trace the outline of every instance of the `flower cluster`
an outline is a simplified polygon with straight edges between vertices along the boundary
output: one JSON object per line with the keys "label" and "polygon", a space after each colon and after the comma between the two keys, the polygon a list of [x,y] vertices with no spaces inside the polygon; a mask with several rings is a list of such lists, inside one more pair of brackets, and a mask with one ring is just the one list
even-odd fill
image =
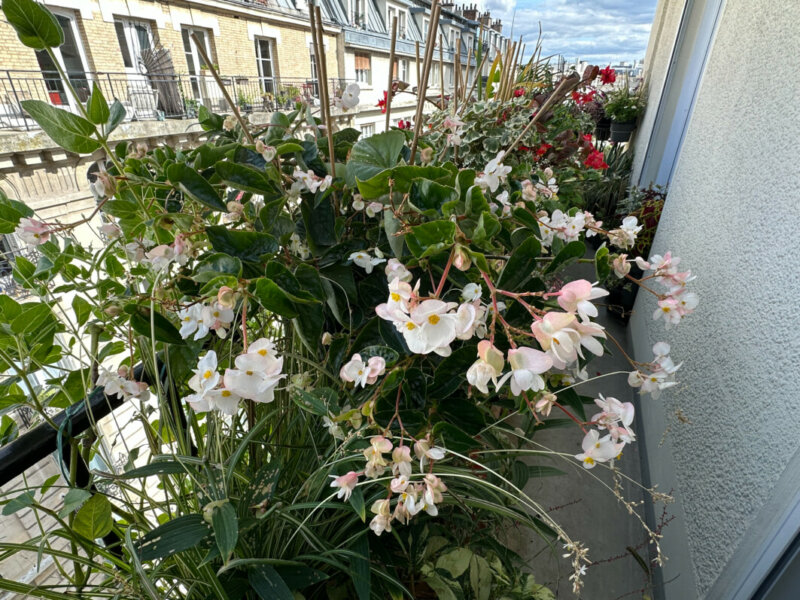
{"label": "flower cluster", "polygon": [[312,193],[323,192],[329,188],[332,183],[332,179],[331,175],[327,175],[323,178],[318,176],[310,170],[307,172],[300,169],[296,168],[293,175],[297,183],[303,184],[301,188],[298,192],[303,188]]}
{"label": "flower cluster", "polygon": [[200,360],[188,384],[194,393],[183,399],[196,411],[217,410],[231,416],[237,412],[239,400],[243,398],[262,403],[273,402],[275,386],[286,376],[282,373],[283,358],[276,355],[274,344],[266,338],[261,338],[250,345],[247,351],[237,356],[234,362],[236,368],[227,368],[223,376],[219,375],[216,351],[211,350]]}
{"label": "flower cluster", "polygon": [[667,293],[660,296],[658,302],[658,307],[654,313],[654,319],[663,318],[667,327],[677,324],[684,317],[692,313],[700,301],[695,293],[687,291],[686,284],[694,279],[690,270],[680,272],[677,267],[681,258],[672,256],[670,252],[666,252],[664,256],[656,255],[652,256],[649,262],[637,256],[636,264],[644,271],[654,271],[647,279],[653,279],[667,289]]}
{"label": "flower cluster", "polygon": [[670,351],[670,345],[664,342],[658,342],[653,346],[654,360],[649,363],[637,363],[637,370],[631,372],[628,377],[628,384],[635,388],[639,388],[642,393],[651,393],[656,399],[662,390],[675,386],[678,382],[674,380],[674,375],[683,363],[676,365],[669,355]]}
{"label": "flower cluster", "polygon": [[234,313],[232,309],[217,302],[208,305],[194,304],[178,312],[181,324],[180,334],[184,340],[194,333],[194,339],[199,340],[203,338],[212,330],[221,338],[225,338],[234,319]]}
{"label": "flower cluster", "polygon": [[22,218],[13,233],[17,236],[30,247],[34,247],[45,243],[49,240],[51,233],[51,227],[44,222],[28,218]]}
{"label": "flower cluster", "polygon": [[501,182],[503,182],[511,172],[512,168],[501,163],[505,155],[505,151],[499,151],[495,158],[488,162],[483,172],[475,179],[475,183],[479,185],[484,191],[488,188],[492,193],[496,192]]}
{"label": "flower cluster", "polygon": [[375,383],[380,375],[385,373],[386,362],[384,358],[379,356],[370,357],[367,361],[362,360],[361,355],[356,352],[348,362],[343,365],[340,371],[340,376],[343,381],[350,383],[354,383],[356,387],[360,386],[364,387]]}
{"label": "flower cluster", "polygon": [[138,382],[129,378],[129,370],[124,366],[119,368],[115,373],[101,367],[98,374],[97,385],[103,387],[106,395],[119,397],[124,400],[128,400],[135,397],[145,402],[150,396],[147,383],[142,382]]}

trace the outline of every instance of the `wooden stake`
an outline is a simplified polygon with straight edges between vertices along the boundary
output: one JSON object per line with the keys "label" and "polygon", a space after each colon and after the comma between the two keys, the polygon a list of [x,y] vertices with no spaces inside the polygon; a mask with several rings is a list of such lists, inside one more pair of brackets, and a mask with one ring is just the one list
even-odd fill
{"label": "wooden stake", "polygon": [[440,108],[444,110],[444,73],[443,50],[443,38],[441,34],[439,34],[439,55],[440,77],[440,84],[441,88],[440,99]]}
{"label": "wooden stake", "polygon": [[251,145],[255,144],[255,140],[250,133],[247,124],[241,116],[237,106],[232,99],[215,68],[213,67],[212,62],[208,56],[202,43],[193,32],[191,36],[199,53],[218,85],[226,101],[231,108],[234,115],[241,127],[246,138]]}
{"label": "wooden stake", "polygon": [[483,67],[486,62],[488,54],[483,54],[481,62],[476,73],[471,87],[462,106],[461,112],[463,113],[470,102],[474,91],[478,83],[481,79],[481,74]]}
{"label": "wooden stake", "polygon": [[335,178],[335,159],[333,133],[333,125],[331,120],[329,91],[328,86],[326,56],[324,46],[323,26],[320,8],[318,6],[314,6],[316,25],[316,39],[318,42],[318,53],[320,60],[318,67],[318,76],[321,80],[320,92],[322,107],[324,114],[326,131],[328,140],[329,158],[331,166],[331,175]]}
{"label": "wooden stake", "polygon": [[459,90],[460,70],[460,37],[458,37],[456,41],[455,57],[453,66],[454,70],[454,89],[452,94],[454,109],[454,115],[458,110],[458,96]]}
{"label": "wooden stake", "polygon": [[425,57],[422,67],[421,77],[423,78],[418,87],[418,101],[415,115],[414,132],[414,136],[411,149],[409,164],[414,164],[414,162],[422,121],[422,111],[424,103],[426,100],[428,80],[430,69],[430,65],[432,61],[435,32],[438,27],[438,21],[440,9],[439,0],[432,0],[430,28],[426,42]]}
{"label": "wooden stake", "polygon": [[386,118],[385,131],[389,131],[390,125],[390,119],[392,95],[393,76],[397,30],[397,16],[393,16],[391,39],[389,61],[389,73],[387,94],[386,101]]}

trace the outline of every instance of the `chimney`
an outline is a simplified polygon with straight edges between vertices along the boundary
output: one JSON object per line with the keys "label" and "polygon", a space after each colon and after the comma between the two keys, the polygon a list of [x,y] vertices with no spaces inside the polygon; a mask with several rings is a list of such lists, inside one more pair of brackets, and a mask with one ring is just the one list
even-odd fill
{"label": "chimney", "polygon": [[477,6],[472,3],[463,9],[463,14],[466,19],[473,21],[478,21],[479,17]]}
{"label": "chimney", "polygon": [[486,12],[481,15],[479,19],[482,24],[487,28],[490,27],[491,23],[491,17],[489,13],[490,12]]}
{"label": "chimney", "polygon": [[502,23],[500,19],[499,19],[492,23],[491,28],[495,31],[501,34],[502,34]]}

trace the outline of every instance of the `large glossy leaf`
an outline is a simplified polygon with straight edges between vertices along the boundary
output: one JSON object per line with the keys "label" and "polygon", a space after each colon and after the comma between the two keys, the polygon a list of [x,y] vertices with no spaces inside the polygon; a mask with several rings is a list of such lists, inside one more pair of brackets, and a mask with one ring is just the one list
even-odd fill
{"label": "large glossy leaf", "polygon": [[456,229],[455,225],[452,221],[436,220],[413,227],[411,233],[406,235],[406,242],[410,250],[415,257],[420,258],[431,255],[451,246],[454,242],[455,231]]}
{"label": "large glossy leaf", "polygon": [[20,40],[24,45],[37,50],[57,47],[64,43],[64,33],[55,16],[41,4],[32,0],[2,0],[2,10],[7,20],[16,31]]}
{"label": "large glossy leaf", "polygon": [[56,108],[45,102],[38,100],[25,100],[21,102],[23,108],[54,142],[66,150],[80,154],[90,154],[100,147],[99,142],[91,137],[95,132],[95,126],[84,118],[62,109]]}
{"label": "large glossy leaf", "polygon": [[100,494],[94,494],[80,509],[75,516],[73,524],[73,528],[75,532],[89,539],[93,539],[100,538],[106,535],[111,531],[113,524],[111,515],[112,509],[111,504],[105,496]]}
{"label": "large glossy leaf", "polygon": [[599,248],[598,248],[595,254],[595,269],[598,282],[603,282],[610,274],[611,270],[611,266],[609,258],[609,248],[604,244]]}
{"label": "large glossy leaf", "polygon": [[231,502],[227,501],[212,509],[212,526],[217,546],[224,561],[227,561],[236,546],[239,530],[238,519],[235,508]]}
{"label": "large glossy leaf", "polygon": [[563,249],[557,254],[545,270],[545,274],[549,274],[558,270],[582,257],[585,254],[586,250],[584,243],[579,241],[572,241],[565,245]]}
{"label": "large glossy leaf", "polygon": [[230,275],[237,278],[241,276],[242,268],[241,262],[238,258],[222,253],[214,253],[203,258],[198,264],[192,277],[196,281],[200,283],[205,283],[218,276],[223,275]]}
{"label": "large glossy leaf", "polygon": [[348,177],[352,179],[351,185],[355,185],[356,180],[366,181],[381,171],[395,166],[398,162],[405,139],[404,134],[400,131],[390,131],[370,136],[355,143],[350,154],[350,159],[348,163]]}
{"label": "large glossy leaf", "polygon": [[136,310],[131,315],[130,323],[135,332],[149,338],[152,333],[157,341],[178,345],[186,344],[178,330],[165,316],[157,312],[151,312],[150,308],[142,307],[136,307]]}
{"label": "large glossy leaf", "polygon": [[118,100],[114,100],[109,110],[109,116],[106,125],[105,133],[108,135],[123,121],[126,114],[126,110],[123,104]]}
{"label": "large glossy leaf", "polygon": [[291,319],[296,318],[299,314],[293,303],[285,291],[272,280],[266,277],[257,279],[255,294],[258,299],[260,304],[267,310],[278,315]]}
{"label": "large glossy leaf", "polygon": [[458,200],[458,193],[454,188],[425,179],[413,180],[409,193],[409,202],[421,210],[433,210],[440,211],[443,204],[449,202]]}
{"label": "large glossy leaf", "polygon": [[222,161],[215,164],[215,169],[220,178],[229,185],[237,189],[264,195],[266,199],[273,199],[280,196],[280,191],[272,180],[262,171],[251,166],[228,161]]}
{"label": "large glossy leaf", "polygon": [[425,179],[444,185],[450,183],[452,176],[451,172],[443,167],[431,166],[401,165],[388,170],[383,170],[367,180],[357,182],[359,190],[364,199],[374,199],[389,193],[389,180],[393,180],[392,191],[403,194],[408,193],[414,180],[419,179]]}
{"label": "large glossy leaf", "polygon": [[184,163],[176,163],[169,166],[166,171],[167,178],[172,184],[177,187],[187,196],[198,202],[214,210],[221,211],[226,211],[226,205],[220,198],[218,193],[210,183],[201,175],[191,167]]}
{"label": "large glossy leaf", "polygon": [[146,561],[164,558],[196,546],[205,540],[211,533],[211,528],[198,513],[178,517],[167,522],[146,534],[141,540],[139,550],[141,560]]}
{"label": "large glossy leaf", "polygon": [[277,240],[269,234],[261,232],[231,230],[223,226],[212,226],[205,229],[214,250],[221,252],[248,262],[261,262],[266,259],[268,255],[276,253],[279,248]]}
{"label": "large glossy leaf", "polygon": [[286,583],[274,568],[268,565],[259,565],[250,569],[248,573],[248,580],[252,588],[262,600],[293,600],[294,596]]}
{"label": "large glossy leaf", "polygon": [[503,270],[497,283],[497,287],[509,291],[514,291],[520,288],[533,274],[537,265],[537,259],[541,251],[541,246],[536,238],[531,235],[520,244],[512,253]]}

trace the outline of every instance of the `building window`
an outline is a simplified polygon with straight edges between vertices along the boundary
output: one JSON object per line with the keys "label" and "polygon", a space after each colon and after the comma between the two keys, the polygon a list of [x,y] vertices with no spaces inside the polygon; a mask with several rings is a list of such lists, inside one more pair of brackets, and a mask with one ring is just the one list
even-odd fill
{"label": "building window", "polygon": [[311,86],[312,88],[311,93],[314,98],[318,98],[319,96],[318,73],[314,45],[313,43],[309,46],[310,58]]}
{"label": "building window", "polygon": [[371,85],[371,58],[369,54],[355,53],[355,65],[356,81],[363,84]]}
{"label": "building window", "polygon": [[393,79],[400,80],[398,81],[408,82],[408,59],[395,59],[393,66]]}
{"label": "building window", "polygon": [[[391,36],[391,31],[393,20],[393,18],[397,16],[397,11],[395,7],[389,6],[387,8],[387,21],[386,23],[387,31]],[[399,21],[398,26],[399,28]]]}
{"label": "building window", "polygon": [[361,125],[360,129],[362,134],[361,139],[374,135],[375,131],[375,126],[373,122],[369,124]]}
{"label": "building window", "polygon": [[423,19],[423,40],[427,41],[429,32],[429,20],[427,19]]}
{"label": "building window", "polygon": [[255,47],[260,86],[262,93],[275,94],[275,74],[273,54],[273,40],[264,38],[259,38],[255,40]]}
{"label": "building window", "polygon": [[353,0],[352,5],[353,14],[352,15],[352,23],[354,26],[363,28],[366,24],[366,20],[365,16],[366,12],[365,7],[365,0]]}
{"label": "building window", "polygon": [[114,22],[115,29],[124,65],[129,74],[132,72],[137,73],[139,72],[142,51],[153,48],[153,37],[149,23],[136,21],[129,19],[116,18]]}
{"label": "building window", "polygon": [[187,27],[183,27],[181,31],[184,49],[193,95],[196,100],[202,100],[201,87],[201,83],[204,85],[206,81],[200,82],[201,71],[208,68],[201,56],[191,34],[195,34],[204,48],[206,55],[211,58],[209,39],[206,30]]}
{"label": "building window", "polygon": [[[56,13],[55,16],[64,33],[64,44],[52,50],[55,58],[66,73],[69,81],[81,101],[85,102],[89,97],[90,81],[88,76],[84,51],[81,43],[76,20],[73,15]],[[55,105],[64,105],[69,107],[77,113],[78,109],[73,98],[66,93],[66,89],[59,76],[58,71],[49,54],[42,50],[37,50],[36,54],[38,62],[44,78],[49,102]]]}
{"label": "building window", "polygon": [[398,39],[406,39],[406,15],[405,11],[401,11],[398,16]]}

